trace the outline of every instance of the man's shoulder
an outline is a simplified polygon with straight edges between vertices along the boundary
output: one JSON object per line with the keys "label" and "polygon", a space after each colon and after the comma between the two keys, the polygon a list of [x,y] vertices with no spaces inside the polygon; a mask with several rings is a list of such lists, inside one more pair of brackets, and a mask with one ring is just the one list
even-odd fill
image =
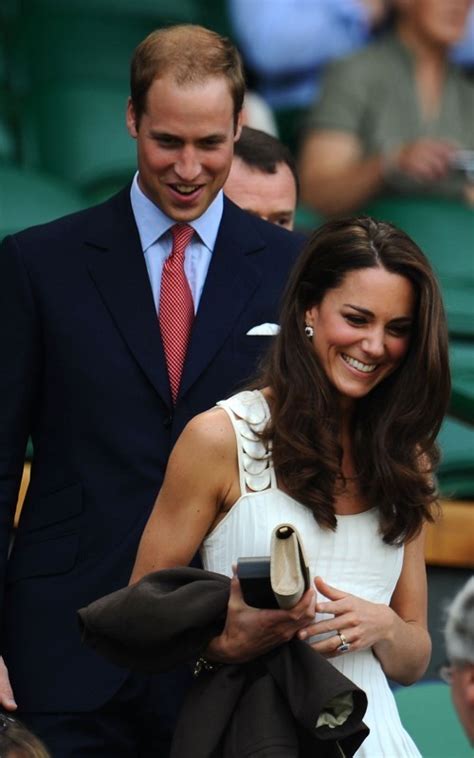
{"label": "man's shoulder", "polygon": [[237,229],[239,234],[244,238],[248,235],[253,235],[257,238],[260,238],[265,244],[269,244],[290,250],[300,250],[307,238],[302,233],[287,230],[282,227],[272,223],[267,222],[256,215],[242,209],[225,197],[224,214],[221,224],[231,224]]}

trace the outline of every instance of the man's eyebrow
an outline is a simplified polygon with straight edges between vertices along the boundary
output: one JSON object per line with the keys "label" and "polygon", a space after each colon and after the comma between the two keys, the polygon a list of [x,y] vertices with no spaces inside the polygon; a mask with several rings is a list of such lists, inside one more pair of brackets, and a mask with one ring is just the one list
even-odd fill
{"label": "man's eyebrow", "polygon": [[215,133],[203,136],[204,137],[198,138],[197,142],[224,142],[227,138],[226,134],[221,133],[219,132],[220,133]]}
{"label": "man's eyebrow", "polygon": [[[151,137],[165,141],[181,142],[185,142],[184,138],[178,135],[152,128],[149,133]],[[220,143],[226,141],[226,135],[219,132],[220,133],[214,133],[200,137],[195,140],[196,143]]]}
{"label": "man's eyebrow", "polygon": [[169,133],[161,131],[157,129],[150,129],[150,135],[154,137],[155,138],[163,139],[180,141],[181,139],[179,136]]}

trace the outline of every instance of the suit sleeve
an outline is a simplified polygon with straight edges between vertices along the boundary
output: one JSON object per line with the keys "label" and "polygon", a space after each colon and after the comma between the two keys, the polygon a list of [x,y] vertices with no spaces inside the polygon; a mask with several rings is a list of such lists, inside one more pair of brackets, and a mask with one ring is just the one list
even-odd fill
{"label": "suit sleeve", "polygon": [[0,592],[3,592],[8,548],[21,478],[27,440],[32,427],[34,397],[38,381],[41,338],[31,284],[15,238],[7,237],[0,246],[0,359],[1,363],[0,378],[0,565],[1,575]]}

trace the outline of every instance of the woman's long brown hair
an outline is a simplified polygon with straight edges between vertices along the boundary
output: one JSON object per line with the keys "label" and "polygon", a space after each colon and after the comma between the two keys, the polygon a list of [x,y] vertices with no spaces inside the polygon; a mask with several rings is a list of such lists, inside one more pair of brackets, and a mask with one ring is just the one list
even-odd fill
{"label": "woman's long brown hair", "polygon": [[353,421],[353,453],[360,490],[370,505],[379,510],[380,527],[385,541],[390,544],[405,542],[417,534],[425,520],[432,520],[432,511],[437,495],[433,473],[439,458],[435,441],[450,397],[447,327],[439,287],[430,265],[418,246],[402,231],[389,224],[365,217],[329,221],[318,229],[308,241],[292,273],[285,293],[281,315],[281,330],[268,355],[258,382],[258,386],[270,386],[272,391],[272,421],[265,434],[272,444],[272,455],[279,482],[288,494],[311,509],[321,527],[335,529],[334,497],[341,478],[340,414],[337,393],[329,381],[304,331],[306,310],[320,303],[327,292],[340,286],[347,272],[370,267],[380,267],[410,279],[416,294],[415,314],[409,347],[401,365],[365,397],[357,401]]}

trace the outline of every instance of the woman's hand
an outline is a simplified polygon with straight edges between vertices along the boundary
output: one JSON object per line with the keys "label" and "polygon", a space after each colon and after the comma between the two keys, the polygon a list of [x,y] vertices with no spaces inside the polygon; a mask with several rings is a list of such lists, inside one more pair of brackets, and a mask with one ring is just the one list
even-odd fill
{"label": "woman's hand", "polygon": [[421,182],[432,182],[442,179],[450,169],[452,159],[457,146],[445,140],[439,140],[431,138],[421,138],[395,149],[392,159],[393,167],[415,180]]}
{"label": "woman's hand", "polygon": [[313,649],[329,658],[343,654],[338,648],[344,640],[348,643],[351,652],[372,647],[381,640],[390,638],[394,623],[395,614],[389,606],[368,601],[335,588],[325,583],[321,577],[316,577],[314,581],[317,591],[323,594],[330,601],[317,602],[315,608],[318,613],[333,614],[334,618],[325,620],[309,625],[298,633],[299,639],[306,639],[311,636],[324,633],[335,632],[332,636],[312,644]]}
{"label": "woman's hand", "polygon": [[205,656],[211,660],[226,663],[243,663],[253,659],[290,640],[301,630],[314,621],[315,611],[315,594],[312,588],[307,591],[295,607],[289,610],[258,609],[247,605],[243,599],[238,578],[235,574],[232,578],[225,628],[220,636],[213,639],[205,652]]}

